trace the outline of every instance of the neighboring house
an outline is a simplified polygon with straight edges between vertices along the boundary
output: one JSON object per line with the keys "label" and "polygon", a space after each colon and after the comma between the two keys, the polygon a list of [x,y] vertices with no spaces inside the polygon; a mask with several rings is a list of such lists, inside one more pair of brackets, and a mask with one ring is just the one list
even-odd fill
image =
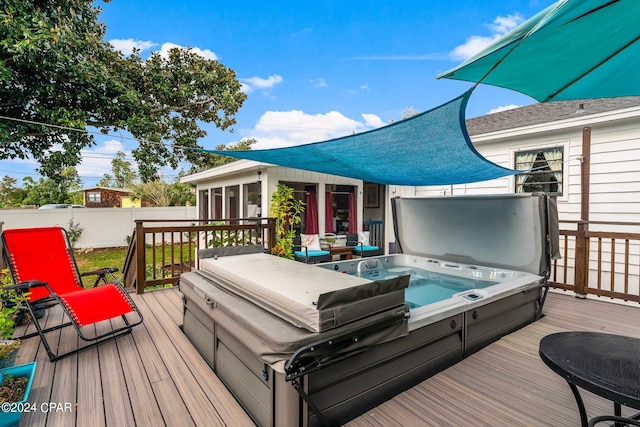
{"label": "neighboring house", "polygon": [[196,184],[199,218],[210,221],[226,218],[268,217],[271,198],[278,184],[283,183],[294,189],[294,197],[306,203],[299,232],[313,234],[342,233],[362,231],[367,222],[373,220],[382,220],[384,212],[384,186],[366,184],[360,180],[288,168],[247,160],[240,160],[181,178],[181,182]]}
{"label": "neighboring house", "polygon": [[[541,191],[557,194],[560,220],[583,220],[585,213],[581,211],[583,187],[589,196],[587,218],[594,221],[638,222],[640,218],[640,97],[616,98],[540,103],[466,120],[468,130],[475,147],[488,160],[506,167],[523,170],[536,169],[534,173],[463,185],[418,187],[385,186],[344,178],[242,160],[185,177],[182,181],[197,184],[200,217],[206,219],[251,216],[250,193],[260,193],[262,216],[268,216],[267,208],[272,193],[279,182],[293,184],[300,195],[315,188],[318,206],[324,206],[327,193],[339,194],[352,186],[357,193],[357,212],[358,230],[362,230],[362,220],[384,220],[384,247],[388,252],[394,241],[390,201],[394,197],[489,194]],[[336,218],[329,219],[321,207],[318,214],[320,235]],[[337,224],[334,231],[345,231]]]}
{"label": "neighboring house", "polygon": [[88,208],[119,207],[141,207],[141,203],[139,199],[133,200],[131,190],[122,188],[101,187],[97,186],[96,187],[86,188],[80,190],[84,195],[84,205]]}

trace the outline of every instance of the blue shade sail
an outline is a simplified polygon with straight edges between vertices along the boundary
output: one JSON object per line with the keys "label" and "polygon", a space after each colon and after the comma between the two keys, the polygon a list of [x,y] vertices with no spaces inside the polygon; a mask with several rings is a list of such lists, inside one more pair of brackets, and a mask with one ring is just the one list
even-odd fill
{"label": "blue shade sail", "polygon": [[472,90],[434,109],[378,129],[331,140],[286,148],[259,150],[225,151],[205,150],[213,153],[288,167],[358,179],[365,181],[389,185],[445,185],[467,183],[489,180],[519,173],[490,162],[480,155],[473,146],[465,126],[465,109]]}
{"label": "blue shade sail", "polygon": [[436,77],[481,83],[511,89],[530,96],[541,102],[553,100],[569,100],[640,95],[640,0],[561,0],[536,15],[460,65]]}

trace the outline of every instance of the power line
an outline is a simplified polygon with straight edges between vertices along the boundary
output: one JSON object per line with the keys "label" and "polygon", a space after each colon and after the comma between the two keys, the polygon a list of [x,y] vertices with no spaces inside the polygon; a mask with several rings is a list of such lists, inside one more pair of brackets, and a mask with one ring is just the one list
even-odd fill
{"label": "power line", "polygon": [[136,141],[134,142],[141,143],[169,146],[168,147],[190,150],[203,151],[201,149],[179,145],[147,140],[142,138],[128,137],[121,134],[115,135],[98,131],[90,131],[87,129],[79,129],[66,126],[56,125],[29,120],[10,117],[0,115],[0,119],[39,126],[50,127],[56,129],[64,130],[94,135],[107,136],[123,140]]}

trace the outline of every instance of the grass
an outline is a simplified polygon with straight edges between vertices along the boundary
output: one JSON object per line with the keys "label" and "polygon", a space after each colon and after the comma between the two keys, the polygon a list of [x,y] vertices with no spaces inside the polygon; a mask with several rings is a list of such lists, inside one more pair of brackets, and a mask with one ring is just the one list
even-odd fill
{"label": "grass", "polygon": [[[78,249],[74,250],[74,254],[80,273],[95,270],[106,267],[117,267],[119,271],[115,276],[122,282],[123,269],[128,247],[123,247],[92,249]],[[170,264],[178,261],[180,253],[179,244],[175,244],[173,249],[175,261],[172,261],[171,252],[171,246],[165,246],[164,258],[165,264]],[[156,264],[158,269],[162,261],[162,246],[155,247]],[[146,246],[146,254],[147,266],[151,266],[152,259],[154,248]],[[189,255],[189,249],[188,244],[184,244],[183,249],[183,262],[188,261]],[[91,277],[85,277],[85,285],[92,284],[94,279]],[[191,251],[196,250],[192,244]]]}
{"label": "grass", "polygon": [[80,272],[90,271],[105,267],[112,266],[116,267],[121,271],[122,271],[128,247],[117,247],[115,248],[109,248],[85,250],[74,250],[75,258]]}

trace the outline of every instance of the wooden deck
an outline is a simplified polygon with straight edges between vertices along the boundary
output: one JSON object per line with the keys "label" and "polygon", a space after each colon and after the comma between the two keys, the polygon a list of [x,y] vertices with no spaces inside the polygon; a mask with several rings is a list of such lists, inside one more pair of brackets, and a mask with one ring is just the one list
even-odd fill
{"label": "wooden deck", "polygon": [[[132,334],[54,363],[49,362],[36,337],[25,341],[20,351],[18,364],[36,360],[38,365],[29,401],[38,410],[24,415],[21,426],[241,426],[253,423],[181,332],[182,313],[180,294],[175,288],[133,295],[145,318],[143,325],[136,327]],[[640,337],[640,311],[637,306],[628,306],[593,300],[578,300],[571,295],[551,293],[548,297],[543,319],[498,341],[459,363],[348,423],[348,427],[404,426],[576,426],[579,420],[576,404],[565,381],[545,366],[538,356],[538,340],[550,333],[566,330],[585,330],[609,332]],[[589,416],[612,412],[612,404],[585,392],[585,401]],[[60,339],[60,346],[76,345],[75,331],[67,327]],[[61,313],[53,308],[48,316],[57,320]],[[57,404],[52,411],[45,411],[49,402]]]}

